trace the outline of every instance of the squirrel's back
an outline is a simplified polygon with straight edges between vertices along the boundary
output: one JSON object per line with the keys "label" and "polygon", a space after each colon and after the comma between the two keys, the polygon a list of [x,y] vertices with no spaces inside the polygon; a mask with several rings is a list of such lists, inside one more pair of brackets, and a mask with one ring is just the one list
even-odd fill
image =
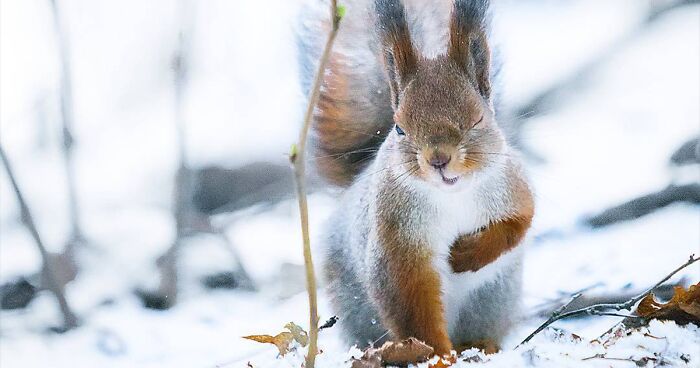
{"label": "squirrel's back", "polygon": [[[390,88],[382,61],[382,52],[375,25],[376,14],[373,0],[347,0],[342,3],[346,8],[346,13],[341,23],[330,57],[314,118],[313,130],[314,164],[321,175],[334,185],[347,186],[374,157],[377,150],[393,125]],[[431,57],[443,53],[447,47],[449,18],[453,2],[449,0],[430,1],[418,0],[404,0],[408,23],[416,49],[424,56]],[[318,64],[319,57],[330,28],[330,18],[328,12],[328,1],[308,0],[302,12],[299,47],[303,92],[307,94]]]}

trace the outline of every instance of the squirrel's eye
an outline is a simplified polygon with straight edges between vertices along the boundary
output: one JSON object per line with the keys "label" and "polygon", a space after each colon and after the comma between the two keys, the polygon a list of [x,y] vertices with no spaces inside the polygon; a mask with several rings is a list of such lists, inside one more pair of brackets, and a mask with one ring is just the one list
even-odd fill
{"label": "squirrel's eye", "polygon": [[398,135],[403,136],[405,135],[405,132],[397,125],[395,125],[395,128]]}
{"label": "squirrel's eye", "polygon": [[484,117],[484,115],[482,115],[479,120],[474,123],[473,126],[474,127],[478,125],[483,121]]}

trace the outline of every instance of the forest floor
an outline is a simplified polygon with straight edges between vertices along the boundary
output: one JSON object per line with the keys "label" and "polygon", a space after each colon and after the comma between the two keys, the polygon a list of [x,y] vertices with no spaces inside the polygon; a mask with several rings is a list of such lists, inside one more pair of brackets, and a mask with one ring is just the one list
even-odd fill
{"label": "forest floor", "polygon": [[[560,367],[632,367],[640,365],[700,366],[700,329],[658,321],[607,346],[591,342],[619,321],[618,317],[587,317],[555,323],[561,334],[549,329],[515,350],[517,344],[547,318],[536,313],[544,304],[557,305],[581,289],[587,297],[628,294],[651,286],[700,249],[700,207],[690,204],[675,204],[638,219],[593,230],[582,219],[623,202],[675,184],[700,182],[699,167],[671,168],[668,157],[686,140],[698,134],[700,63],[699,4],[669,12],[623,44],[579,86],[573,87],[542,115],[528,120],[522,142],[543,161],[530,158],[527,166],[537,198],[537,216],[525,245],[523,319],[507,338],[500,353],[476,358],[458,365]],[[214,236],[197,236],[186,241],[181,258],[181,294],[175,307],[165,311],[145,309],[133,291],[139,287],[156,285],[155,259],[174,240],[169,200],[175,152],[161,135],[171,123],[161,114],[166,107],[158,100],[151,106],[140,103],[137,111],[110,118],[109,125],[78,124],[78,180],[81,186],[83,219],[89,244],[79,255],[80,274],[67,288],[67,297],[82,321],[80,328],[60,334],[47,331],[61,320],[52,295],[41,291],[26,309],[0,312],[0,367],[172,367],[203,368],[226,367],[299,367],[303,359],[303,348],[279,358],[276,347],[242,339],[248,334],[278,334],[290,320],[304,327],[308,323],[307,299],[304,290],[299,220],[294,199],[213,219],[224,227],[260,291],[210,290],[202,286],[201,277],[232,268],[231,252]],[[550,13],[542,15],[523,2],[501,17],[501,33],[514,35],[505,45],[505,86],[513,86],[508,100],[515,105],[583,64],[585,56],[605,51],[605,45],[628,32],[639,18],[638,1],[618,1],[603,13],[586,8],[587,0],[565,5],[548,4]],[[8,125],[3,118],[3,138],[37,215],[39,227],[53,250],[59,250],[67,227],[60,156],[55,145],[37,152],[32,123]],[[0,284],[37,271],[41,261],[18,216],[6,178],[1,176]],[[287,116],[261,132],[250,127],[250,135],[239,149],[246,150],[263,141],[261,149],[279,159],[295,136],[288,117],[299,115],[283,109],[275,117]],[[347,367],[360,352],[343,346],[336,327],[321,331],[319,367]],[[192,149],[206,152],[193,155],[196,163],[233,153],[220,150],[241,128],[205,134],[195,126]],[[333,209],[334,197],[326,192],[310,195],[312,239]],[[554,35],[546,26],[527,28],[522,14],[558,19],[563,33]],[[700,265],[692,265],[670,281],[696,284],[700,279]],[[321,285],[320,320],[333,316]],[[521,46],[547,36],[541,51],[534,52]],[[277,125],[286,134],[272,143],[265,141]],[[574,51],[570,41],[584,32],[587,42]],[[318,268],[323,267],[319,248],[314,248]],[[195,84],[194,93],[202,92],[202,84]]]}

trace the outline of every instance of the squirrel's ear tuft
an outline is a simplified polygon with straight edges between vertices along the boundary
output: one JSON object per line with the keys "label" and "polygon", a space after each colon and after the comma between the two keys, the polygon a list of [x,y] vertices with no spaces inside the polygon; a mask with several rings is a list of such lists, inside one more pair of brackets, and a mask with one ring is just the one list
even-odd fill
{"label": "squirrel's ear tuft", "polygon": [[377,26],[383,52],[385,66],[391,87],[392,99],[392,106],[396,109],[398,105],[399,96],[401,91],[406,85],[411,76],[415,73],[417,66],[417,53],[413,46],[403,6],[400,0],[375,0],[375,5],[377,16]]}
{"label": "squirrel's ear tuft", "polygon": [[458,67],[464,71],[484,98],[488,101],[491,93],[490,76],[490,53],[487,32],[487,14],[489,6],[489,0],[455,0],[450,23],[450,37],[447,55]]}

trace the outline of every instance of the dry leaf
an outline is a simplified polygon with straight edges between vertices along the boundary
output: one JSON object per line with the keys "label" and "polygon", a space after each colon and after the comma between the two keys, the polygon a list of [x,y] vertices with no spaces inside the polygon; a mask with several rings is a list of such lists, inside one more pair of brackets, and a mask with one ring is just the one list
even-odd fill
{"label": "dry leaf", "polygon": [[371,348],[367,348],[364,354],[361,358],[357,359],[353,359],[351,368],[380,368],[382,365],[382,361],[380,349]]}
{"label": "dry leaf", "polygon": [[433,354],[434,349],[430,346],[421,341],[411,337],[405,340],[398,342],[387,341],[380,349],[372,348],[368,348],[360,359],[353,359],[352,368],[377,368],[383,365],[391,365],[406,366],[409,364],[413,364],[427,361],[429,357]]}
{"label": "dry leaf", "polygon": [[294,335],[290,332],[281,332],[275,336],[267,335],[256,335],[244,336],[243,338],[262,343],[267,343],[275,345],[279,349],[279,354],[283,356],[289,351],[289,347],[290,343],[294,340]]}
{"label": "dry leaf", "polygon": [[412,337],[399,342],[387,342],[380,348],[381,352],[382,360],[384,364],[405,365],[412,363],[417,363],[426,361],[433,353],[434,349],[430,346],[421,341]]}
{"label": "dry leaf", "polygon": [[308,342],[308,333],[304,329],[292,322],[288,322],[284,327],[290,331],[293,336],[294,340],[296,341],[303,347],[307,346]]}
{"label": "dry leaf", "polygon": [[457,361],[457,357],[455,355],[451,355],[448,357],[441,357],[436,363],[428,365],[428,368],[446,368],[452,366]]}
{"label": "dry leaf", "polygon": [[307,346],[308,342],[308,333],[302,328],[292,322],[288,322],[284,327],[289,330],[289,332],[285,331],[274,336],[268,335],[258,335],[244,336],[243,338],[262,343],[267,343],[275,345],[278,349],[281,356],[285,355],[289,350],[289,346],[293,340],[295,341],[303,347]]}
{"label": "dry leaf", "polygon": [[671,300],[666,303],[657,302],[651,293],[641,300],[635,312],[639,316],[649,319],[671,320],[681,325],[692,323],[700,325],[700,283],[690,286],[687,291],[682,287],[678,286],[674,287],[674,294]]}

